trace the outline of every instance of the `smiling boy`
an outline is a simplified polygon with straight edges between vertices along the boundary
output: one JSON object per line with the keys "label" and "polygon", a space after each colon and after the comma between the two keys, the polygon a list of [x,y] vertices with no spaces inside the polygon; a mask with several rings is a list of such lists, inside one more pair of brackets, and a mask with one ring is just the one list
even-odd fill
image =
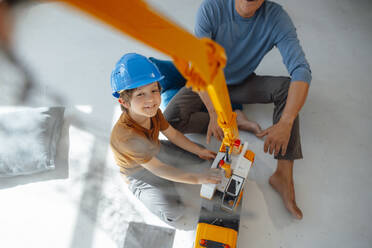
{"label": "smiling boy", "polygon": [[[183,206],[174,187],[174,182],[193,184],[218,183],[221,179],[218,169],[209,169],[202,173],[185,172],[181,167],[197,163],[201,163],[201,159],[215,159],[216,153],[203,148],[187,139],[183,134],[176,130],[167,122],[159,108],[161,101],[159,80],[163,78],[158,69],[150,60],[140,54],[130,53],[124,55],[117,63],[111,75],[111,84],[113,95],[117,97],[123,112],[112,131],[110,144],[114,154],[114,158],[134,195],[142,201],[148,209],[165,221],[170,222],[175,221],[183,215]],[[177,154],[181,156],[179,163],[172,165],[167,164],[167,160],[161,158]],[[161,142],[158,138],[160,130],[170,142]],[[171,142],[182,149],[176,148]]]}

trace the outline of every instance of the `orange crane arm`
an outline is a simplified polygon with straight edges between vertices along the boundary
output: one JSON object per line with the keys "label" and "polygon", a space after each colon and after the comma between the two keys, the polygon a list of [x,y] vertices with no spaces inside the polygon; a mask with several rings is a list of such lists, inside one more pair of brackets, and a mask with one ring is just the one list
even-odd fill
{"label": "orange crane arm", "polygon": [[192,87],[194,91],[201,91],[206,90],[208,93],[218,116],[218,123],[224,132],[224,138],[221,148],[224,146],[232,147],[233,143],[238,137],[238,131],[236,121],[236,115],[232,110],[223,70],[222,70],[226,63],[226,56],[223,48],[212,40],[206,38],[198,39],[187,31],[161,15],[152,10],[144,1],[140,0],[60,0],[74,6],[83,11],[90,14],[122,32],[172,57],[176,66],[186,79],[188,80],[186,86]]}

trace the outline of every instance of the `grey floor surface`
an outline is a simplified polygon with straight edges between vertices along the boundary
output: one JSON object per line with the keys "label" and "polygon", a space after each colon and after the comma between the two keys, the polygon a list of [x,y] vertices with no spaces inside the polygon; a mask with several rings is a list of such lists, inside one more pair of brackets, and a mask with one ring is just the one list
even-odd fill
{"label": "grey floor surface", "polygon": [[[255,167],[250,172],[249,181],[246,185],[238,247],[290,248],[295,247],[342,247],[365,248],[372,247],[372,172],[370,155],[372,151],[372,115],[369,110],[372,106],[372,82],[370,75],[372,68],[372,2],[367,0],[320,0],[309,1],[279,0],[292,18],[313,73],[313,79],[306,104],[301,112],[301,126],[304,160],[296,162],[294,171],[297,202],[305,215],[302,221],[294,220],[285,209],[280,198],[267,183],[276,166],[273,158],[263,153],[263,141],[241,131],[241,137],[249,142],[256,155]],[[46,98],[49,92],[57,92],[64,97],[65,105],[74,109],[89,109],[79,116],[81,121],[71,120],[71,125],[84,131],[78,141],[101,139],[107,142],[118,105],[110,95],[109,76],[113,65],[121,55],[127,52],[136,52],[160,58],[168,57],[92,19],[60,4],[50,3],[33,6],[21,12],[17,17],[15,46],[18,55],[33,72],[43,91],[42,95]],[[53,247],[116,247],[105,227],[92,228],[95,223],[80,216],[79,205],[66,203],[67,197],[50,202],[54,195],[45,189],[56,180],[47,180],[42,183],[22,177],[14,182],[10,180],[0,181],[0,247],[23,247],[27,243],[39,248]],[[201,0],[153,0],[149,3],[192,33],[195,15]],[[266,56],[256,73],[269,75],[288,75],[278,51],[274,50]],[[245,113],[265,128],[271,125],[272,105],[243,106]],[[78,203],[84,201],[87,190],[103,194],[105,190],[91,189],[87,183],[77,189],[64,188],[66,195],[79,195]],[[80,146],[67,139],[62,141],[70,145],[69,154],[79,157]],[[108,152],[106,146],[94,155],[93,159],[105,161]],[[61,186],[68,177],[68,171],[59,171],[55,177]],[[99,209],[90,208],[94,216]],[[23,243],[19,241],[19,237],[27,237]],[[197,135],[196,140],[204,141],[203,137]],[[76,172],[77,168],[70,168],[70,172]],[[184,247],[190,247],[190,243],[185,242]],[[83,177],[75,180],[88,180]],[[100,180],[111,180],[106,177]]]}

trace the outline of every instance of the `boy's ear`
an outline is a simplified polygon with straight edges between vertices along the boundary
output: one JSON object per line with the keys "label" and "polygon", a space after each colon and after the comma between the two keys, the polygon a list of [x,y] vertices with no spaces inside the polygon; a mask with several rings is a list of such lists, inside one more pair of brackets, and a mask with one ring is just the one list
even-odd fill
{"label": "boy's ear", "polygon": [[124,100],[120,98],[119,97],[118,102],[127,109],[129,109],[130,105],[130,104],[125,101],[122,101]]}

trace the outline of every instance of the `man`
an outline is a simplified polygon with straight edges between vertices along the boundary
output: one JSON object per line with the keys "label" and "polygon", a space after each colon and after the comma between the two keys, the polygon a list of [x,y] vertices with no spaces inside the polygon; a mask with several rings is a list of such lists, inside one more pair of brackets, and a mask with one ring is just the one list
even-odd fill
{"label": "man", "polygon": [[[280,194],[286,207],[296,219],[302,219],[302,212],[296,205],[293,178],[293,170],[294,160],[302,158],[299,129],[299,121],[298,114],[306,99],[311,78],[311,70],[298,40],[295,28],[290,18],[280,5],[269,1],[259,0],[205,0],[198,10],[195,28],[196,37],[209,37],[224,47],[228,60],[224,71],[232,103],[238,104],[237,115],[238,129],[254,132],[258,138],[266,137],[264,145],[264,152],[272,154],[278,160],[276,172],[270,177],[269,182]],[[223,133],[217,124],[217,116],[207,93],[196,94],[189,89],[183,88],[178,93],[171,101],[164,114],[171,125],[183,132],[207,132],[207,143],[212,135],[219,139],[223,138]],[[263,58],[275,45],[279,49],[291,78],[285,77],[259,76],[253,73]],[[239,108],[239,104],[250,104],[253,103],[274,103],[273,126],[262,131],[258,124],[249,120]]]}

